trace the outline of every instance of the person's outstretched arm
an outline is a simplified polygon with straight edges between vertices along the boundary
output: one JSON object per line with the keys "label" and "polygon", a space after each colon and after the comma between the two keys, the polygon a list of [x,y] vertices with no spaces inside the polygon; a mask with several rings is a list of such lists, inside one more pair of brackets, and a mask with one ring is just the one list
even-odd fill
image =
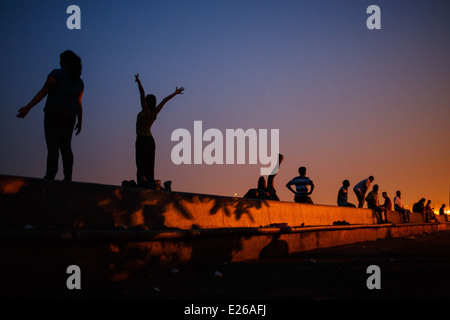
{"label": "person's outstretched arm", "polygon": [[163,107],[165,103],[171,99],[176,95],[179,94],[183,94],[184,88],[182,87],[178,88],[177,86],[176,89],[171,95],[170,95],[163,99],[157,107],[156,109],[157,113],[159,113]]}
{"label": "person's outstretched arm", "polygon": [[136,74],[135,77],[135,82],[137,82],[140,95],[140,99],[141,105],[142,110],[148,110],[147,102],[146,101],[145,96],[145,92],[139,78],[139,74]]}
{"label": "person's outstretched arm", "polygon": [[24,118],[32,108],[42,100],[50,91],[53,87],[56,82],[56,80],[52,77],[48,77],[43,87],[27,105],[19,109],[18,112],[17,117],[22,118]]}

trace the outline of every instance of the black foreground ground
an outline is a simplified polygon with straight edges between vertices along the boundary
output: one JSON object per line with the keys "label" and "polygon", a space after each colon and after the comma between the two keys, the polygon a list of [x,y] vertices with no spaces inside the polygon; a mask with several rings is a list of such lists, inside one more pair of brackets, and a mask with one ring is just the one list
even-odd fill
{"label": "black foreground ground", "polygon": [[[22,297],[11,297],[6,290],[2,291],[2,300],[11,299],[51,300],[60,299],[68,301],[71,306],[80,305],[72,299],[94,301],[94,305],[102,306],[101,300],[108,301],[107,307],[101,307],[102,312],[116,310],[110,306],[126,306],[127,304],[111,302],[109,300],[139,300],[134,306],[145,310],[164,311],[169,315],[183,315],[187,308],[199,306],[222,306],[222,317],[230,304],[253,305],[263,304],[271,308],[272,316],[284,310],[295,311],[315,301],[334,300],[388,300],[395,301],[409,299],[431,300],[414,306],[441,306],[448,305],[435,300],[450,300],[450,230],[425,234],[373,241],[307,251],[282,257],[237,263],[196,265],[178,269],[164,269],[154,270],[133,277],[121,282],[98,281],[89,283],[82,282],[81,290],[65,290],[58,292],[52,292],[43,287],[23,293]],[[368,273],[368,266],[379,266],[381,289],[368,289],[367,279],[373,277],[372,272]],[[375,302],[370,304],[371,308],[383,305]],[[404,301],[393,304],[402,307]],[[317,306],[313,303],[314,310],[318,312]],[[39,305],[48,306],[47,302]]]}
{"label": "black foreground ground", "polygon": [[[73,293],[72,297],[118,299],[143,299],[199,301],[208,300],[220,300],[224,301],[249,300],[266,301],[291,299],[300,300],[378,299],[450,299],[450,232],[444,231],[399,238],[387,239],[313,250],[270,259],[218,265],[198,265],[182,269],[160,270],[150,274],[142,275],[117,283],[99,283],[87,289],[83,296],[83,289]],[[370,265],[378,266],[380,289],[369,289],[366,282],[370,276],[373,281],[373,271],[367,272]]]}

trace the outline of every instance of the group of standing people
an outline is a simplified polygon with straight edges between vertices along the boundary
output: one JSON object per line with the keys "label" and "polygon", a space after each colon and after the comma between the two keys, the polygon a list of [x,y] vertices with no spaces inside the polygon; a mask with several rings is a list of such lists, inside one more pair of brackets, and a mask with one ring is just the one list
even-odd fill
{"label": "group of standing people", "polygon": [[[81,131],[82,125],[82,100],[84,89],[84,83],[81,77],[82,66],[80,57],[69,49],[60,54],[60,69],[55,69],[50,72],[43,87],[27,105],[19,109],[17,117],[24,118],[32,108],[47,96],[47,100],[44,109],[44,129],[47,148],[47,160],[45,180],[54,180],[58,170],[59,152],[62,157],[64,181],[72,181],[72,174],[74,158],[71,146],[71,142],[74,128],[77,136]],[[156,98],[153,94],[146,95],[139,78],[139,74],[135,74],[135,80],[139,89],[141,109],[137,116],[136,125],[136,132],[135,153],[137,172],[137,186],[154,188],[155,182],[154,177],[155,155],[155,141],[151,132],[151,127],[165,103],[177,95],[183,93],[184,88],[178,88],[170,95],[157,104]]]}

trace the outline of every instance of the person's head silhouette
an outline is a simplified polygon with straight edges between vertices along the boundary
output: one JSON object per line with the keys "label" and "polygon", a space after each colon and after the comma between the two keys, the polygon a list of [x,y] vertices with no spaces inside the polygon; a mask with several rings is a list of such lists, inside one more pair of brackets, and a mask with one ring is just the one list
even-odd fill
{"label": "person's head silhouette", "polygon": [[70,50],[67,50],[60,54],[60,63],[61,69],[65,69],[68,70],[71,78],[78,78],[81,76],[82,70],[81,58],[74,53],[74,52]]}
{"label": "person's head silhouette", "polygon": [[298,171],[300,175],[301,176],[305,176],[306,172],[306,167],[303,167],[303,166],[299,168]]}

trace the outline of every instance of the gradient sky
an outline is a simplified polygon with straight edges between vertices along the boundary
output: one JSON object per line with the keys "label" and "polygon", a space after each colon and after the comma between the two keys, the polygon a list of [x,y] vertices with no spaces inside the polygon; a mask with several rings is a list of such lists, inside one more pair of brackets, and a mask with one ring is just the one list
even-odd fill
{"label": "gradient sky", "polygon": [[[337,192],[345,178],[350,180],[352,186],[372,174],[377,184],[393,198],[397,189],[402,190],[404,202],[409,205],[423,197],[432,200],[434,207],[449,201],[450,173],[450,1],[394,1],[365,0],[343,1],[252,1],[248,0],[212,1],[9,1],[0,2],[1,65],[0,148],[0,174],[41,177],[45,174],[46,148],[43,129],[44,101],[34,107],[25,119],[16,118],[17,110],[28,103],[42,86],[51,70],[59,67],[59,53],[70,48],[82,58],[85,87],[83,102],[84,117],[82,133],[72,139],[75,160],[73,180],[118,185],[124,180],[136,179],[134,151],[136,114],[140,111],[138,90],[133,75],[138,72],[146,92],[155,94],[159,101],[182,85],[186,91],[166,104],[152,128],[157,147],[155,177],[163,181],[172,180],[173,190],[230,196],[243,196],[248,189],[256,186],[261,165],[173,165],[170,151],[177,143],[171,141],[171,133],[179,127],[193,132],[194,119],[203,121],[203,129],[216,128],[225,133],[225,129],[280,129],[280,152],[286,157],[274,182],[282,201],[293,201],[293,195],[285,187],[286,182],[297,175],[298,166],[305,165],[316,187],[311,199],[318,204],[336,205]],[[73,3],[81,8],[81,30],[68,30],[66,8]],[[366,8],[374,3],[381,8],[381,30],[368,30]],[[351,191],[349,201],[356,203],[356,197]],[[62,164],[56,179],[62,179]]]}

